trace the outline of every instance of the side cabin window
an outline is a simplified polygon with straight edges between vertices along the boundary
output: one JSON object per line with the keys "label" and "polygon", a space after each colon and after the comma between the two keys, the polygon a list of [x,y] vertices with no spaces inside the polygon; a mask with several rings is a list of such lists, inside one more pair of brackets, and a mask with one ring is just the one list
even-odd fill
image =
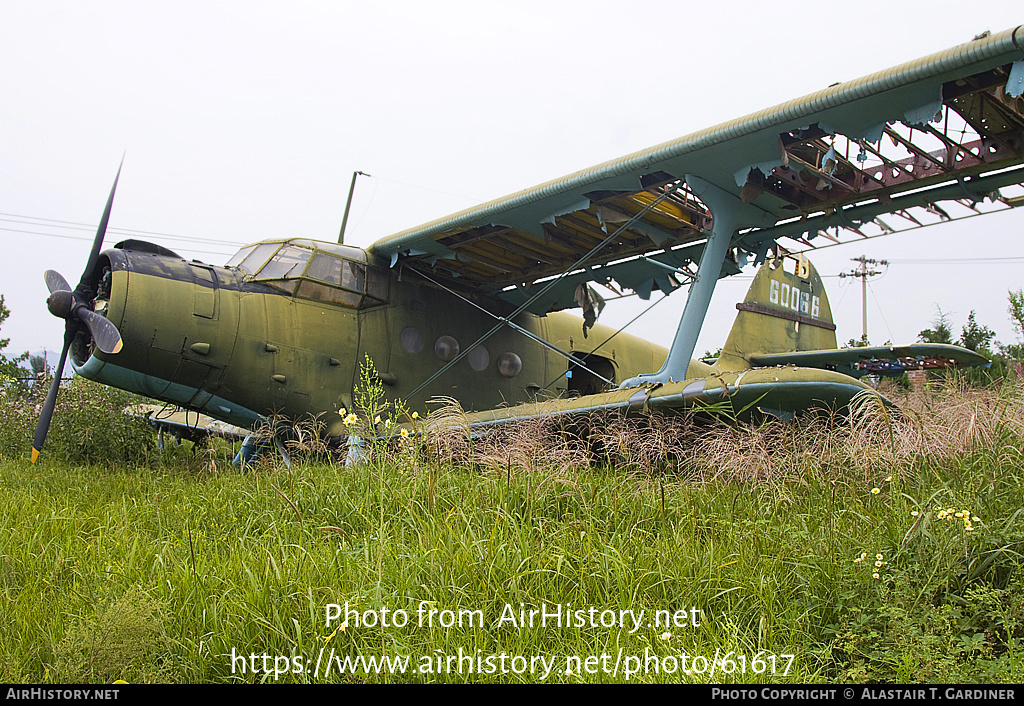
{"label": "side cabin window", "polygon": [[[340,254],[288,243],[263,243],[245,248],[229,261],[228,266],[238,267],[252,276],[253,280],[262,282],[300,298],[355,308],[371,307],[384,303],[387,297],[387,276],[385,272],[362,261]],[[347,249],[358,255],[363,253],[354,249]]]}

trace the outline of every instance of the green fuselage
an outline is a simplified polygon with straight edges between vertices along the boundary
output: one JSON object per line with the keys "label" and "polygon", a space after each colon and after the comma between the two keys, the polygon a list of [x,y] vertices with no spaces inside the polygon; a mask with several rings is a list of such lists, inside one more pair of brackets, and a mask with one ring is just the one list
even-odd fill
{"label": "green fuselage", "polygon": [[[378,371],[388,398],[405,400],[410,410],[426,410],[426,401],[439,395],[454,398],[469,412],[563,395],[591,394],[610,387],[600,376],[615,382],[660,367],[667,351],[646,341],[597,325],[584,336],[582,319],[558,312],[541,317],[523,312],[512,322],[557,348],[580,356],[597,376],[571,365],[563,355],[505,325],[417,392],[418,387],[497,325],[497,319],[452,293],[416,277],[416,273],[396,271],[366,260],[365,252],[333,264],[360,268],[358,281],[338,278],[338,287],[310,278],[311,264],[304,275],[274,279],[255,277],[236,267],[215,267],[183,260],[165,252],[119,249],[105,252],[98,267],[111,269],[109,292],[96,305],[120,330],[125,346],[116,356],[93,351],[83,339],[72,350],[76,371],[85,377],[204,413],[248,429],[276,413],[290,419],[319,417],[340,433],[338,408],[351,409],[362,361],[368,356]],[[508,305],[490,297],[474,303],[500,317],[511,313]],[[321,252],[334,258],[341,247],[314,243],[309,263]]]}

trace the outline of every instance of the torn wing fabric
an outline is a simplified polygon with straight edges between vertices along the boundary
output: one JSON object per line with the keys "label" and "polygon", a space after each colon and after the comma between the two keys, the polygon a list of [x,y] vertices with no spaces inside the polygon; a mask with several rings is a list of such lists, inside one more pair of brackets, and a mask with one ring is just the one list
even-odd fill
{"label": "torn wing fabric", "polygon": [[576,288],[574,297],[575,303],[583,309],[583,329],[584,337],[588,338],[588,330],[594,326],[605,305],[605,300],[587,284],[579,283]]}

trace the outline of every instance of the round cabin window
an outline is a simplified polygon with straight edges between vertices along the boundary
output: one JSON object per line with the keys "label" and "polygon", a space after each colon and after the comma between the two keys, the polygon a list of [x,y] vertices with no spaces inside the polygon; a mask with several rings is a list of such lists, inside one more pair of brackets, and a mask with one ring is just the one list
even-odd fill
{"label": "round cabin window", "polygon": [[517,354],[510,352],[505,352],[498,356],[497,361],[497,366],[499,371],[504,377],[509,378],[514,377],[520,373],[522,369],[522,363],[521,359]]}
{"label": "round cabin window", "polygon": [[456,339],[447,335],[442,335],[436,341],[434,347],[435,353],[439,359],[445,362],[449,362],[455,358],[460,353],[460,346]]}
{"label": "round cabin window", "polygon": [[467,358],[472,369],[479,372],[485,370],[489,364],[489,352],[482,346],[477,346],[469,352]]}
{"label": "round cabin window", "polygon": [[423,349],[424,341],[422,333],[415,327],[410,326],[403,329],[400,334],[400,342],[404,350],[410,354],[417,354]]}

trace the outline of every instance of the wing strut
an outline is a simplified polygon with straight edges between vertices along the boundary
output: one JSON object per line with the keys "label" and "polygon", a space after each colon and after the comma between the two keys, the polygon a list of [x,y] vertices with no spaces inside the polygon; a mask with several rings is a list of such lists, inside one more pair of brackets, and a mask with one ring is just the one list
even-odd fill
{"label": "wing strut", "polygon": [[408,395],[410,399],[469,354],[469,352],[488,339],[513,319],[528,308],[532,303],[542,297],[569,273],[577,269],[608,244],[612,242],[624,231],[642,218],[645,214],[654,209],[663,201],[675,193],[681,185],[681,181],[677,180],[665,189],[662,194],[648,204],[631,218],[613,231],[603,240],[558,276],[551,279],[535,294],[522,304],[509,316],[501,318],[495,326],[438,370]]}
{"label": "wing strut", "polygon": [[711,210],[713,218],[712,228],[704,248],[696,274],[689,290],[684,310],[666,361],[657,373],[640,375],[623,382],[619,389],[647,383],[665,383],[675,380],[684,380],[705,316],[729,247],[740,228],[772,226],[777,221],[772,215],[752,205],[743,203],[739,198],[692,174],[686,174],[686,182],[702,202]]}

